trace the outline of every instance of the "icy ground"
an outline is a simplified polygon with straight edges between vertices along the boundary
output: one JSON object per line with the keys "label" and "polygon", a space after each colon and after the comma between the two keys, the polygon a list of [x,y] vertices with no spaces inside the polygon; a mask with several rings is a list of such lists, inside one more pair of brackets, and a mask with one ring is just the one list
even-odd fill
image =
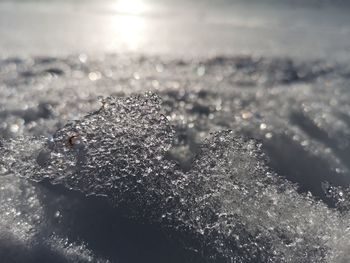
{"label": "icy ground", "polygon": [[[0,61],[0,148],[0,201],[0,255],[3,262],[299,262],[349,262],[349,224],[347,188],[350,182],[350,98],[349,90],[350,67],[323,61],[297,61],[285,58],[221,57],[196,61],[150,57],[109,56],[91,59],[85,55],[65,58],[5,59]],[[141,95],[150,90],[159,95]]]}

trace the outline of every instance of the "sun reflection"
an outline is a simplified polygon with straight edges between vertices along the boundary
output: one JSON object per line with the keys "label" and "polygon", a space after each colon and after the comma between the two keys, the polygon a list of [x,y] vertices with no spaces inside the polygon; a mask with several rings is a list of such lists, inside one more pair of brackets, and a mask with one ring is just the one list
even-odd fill
{"label": "sun reflection", "polygon": [[122,13],[132,15],[138,15],[143,14],[146,10],[146,5],[144,1],[142,0],[118,0],[115,4],[113,9],[119,13]]}
{"label": "sun reflection", "polygon": [[149,37],[149,24],[150,20],[149,17],[145,16],[146,12],[151,10],[148,0],[118,0],[113,3],[113,9],[115,13],[111,19],[108,27],[109,29],[111,41],[109,47],[113,49],[119,49],[129,51],[138,51],[143,48],[147,37]]}
{"label": "sun reflection", "polygon": [[127,15],[118,15],[113,18],[112,25],[112,45],[116,48],[120,48],[125,49],[131,51],[137,51],[141,48],[147,34],[147,25],[146,21],[143,17],[139,16]]}

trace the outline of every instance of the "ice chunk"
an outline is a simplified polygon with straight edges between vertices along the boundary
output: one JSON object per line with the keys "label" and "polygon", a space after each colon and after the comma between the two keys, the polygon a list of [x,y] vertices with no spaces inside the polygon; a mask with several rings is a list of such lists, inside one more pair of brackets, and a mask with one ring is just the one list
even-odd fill
{"label": "ice chunk", "polygon": [[191,173],[192,181],[198,182],[201,187],[192,194],[196,201],[192,201],[194,205],[190,210],[188,224],[192,225],[201,235],[209,251],[215,251],[211,256],[217,260],[223,257],[229,262],[325,262],[330,249],[325,237],[332,234],[333,223],[338,220],[335,212],[334,216],[325,205],[316,202],[309,197],[298,194],[294,185],[278,177],[266,165],[264,156],[260,149],[261,145],[252,140],[245,141],[234,137],[231,132],[222,132],[217,134],[203,145]]}
{"label": "ice chunk", "polygon": [[[260,149],[261,145],[253,140],[237,139],[232,132],[221,132],[214,135],[202,144],[191,168],[186,172],[181,171],[175,163],[165,159],[166,153],[171,147],[174,133],[168,120],[158,112],[160,107],[158,96],[151,94],[126,98],[107,98],[100,109],[77,121],[68,124],[56,132],[52,139],[47,141],[39,151],[37,142],[26,148],[21,141],[17,143],[6,143],[1,149],[1,161],[5,170],[16,172],[27,178],[37,181],[47,180],[53,184],[60,184],[70,189],[78,190],[87,195],[102,195],[107,197],[114,206],[122,207],[126,216],[156,225],[179,239],[186,247],[198,252],[208,261],[222,262],[346,262],[349,232],[347,216],[342,216],[322,203],[313,200],[311,196],[298,194],[293,184],[279,177],[270,170]],[[27,154],[27,149],[33,149],[34,155]]]}
{"label": "ice chunk", "polygon": [[[25,155],[22,151],[23,144],[19,143],[20,149],[16,143],[8,150],[3,153],[7,156],[2,161],[7,166],[6,170],[14,167],[15,160],[22,160],[20,169],[15,169],[16,172],[23,171],[22,175],[32,171],[29,176],[31,179],[38,180],[48,179],[53,184],[60,183],[71,189],[79,190],[89,195],[105,195],[121,203],[127,194],[132,195],[142,208],[141,201],[148,202],[147,196],[141,197],[141,193],[153,195],[153,192],[159,191],[156,184],[162,184],[162,176],[165,171],[170,170],[173,165],[163,160],[164,154],[171,146],[173,131],[166,118],[159,113],[159,104],[157,95],[150,95],[119,99],[110,97],[103,101],[102,108],[80,120],[68,124],[54,134],[53,138],[47,141],[37,155],[34,165],[33,160],[23,160]],[[7,152],[15,149],[16,156]],[[153,189],[143,189],[152,185]],[[126,201],[132,201],[132,197]],[[17,154],[20,158],[16,158]]]}

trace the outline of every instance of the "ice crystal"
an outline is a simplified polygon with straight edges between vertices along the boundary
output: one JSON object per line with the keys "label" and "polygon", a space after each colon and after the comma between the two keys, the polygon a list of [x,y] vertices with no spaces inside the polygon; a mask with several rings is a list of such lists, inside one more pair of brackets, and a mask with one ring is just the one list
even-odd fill
{"label": "ice crystal", "polygon": [[159,98],[151,93],[147,95],[119,98],[108,97],[102,101],[102,108],[77,121],[71,122],[55,133],[53,138],[43,143],[32,143],[25,147],[25,141],[21,141],[4,143],[1,149],[1,162],[5,173],[15,172],[26,178],[36,181],[46,181],[80,191],[86,195],[105,196],[116,208],[121,208],[125,216],[155,225],[177,239],[187,248],[197,252],[207,261],[223,262],[345,262],[348,258],[346,250],[349,235],[347,215],[341,215],[324,204],[314,200],[312,196],[298,193],[296,186],[275,174],[268,166],[260,144],[255,141],[237,138],[233,132],[221,132],[214,134],[200,145],[193,163],[186,171],[168,158],[168,152],[172,145],[174,133],[169,121],[160,112]]}

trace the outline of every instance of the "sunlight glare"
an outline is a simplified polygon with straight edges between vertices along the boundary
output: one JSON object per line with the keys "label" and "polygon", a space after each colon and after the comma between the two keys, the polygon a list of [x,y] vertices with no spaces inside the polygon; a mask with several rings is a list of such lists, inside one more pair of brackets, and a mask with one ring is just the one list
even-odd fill
{"label": "sunlight glare", "polygon": [[114,8],[117,12],[132,15],[138,15],[143,14],[146,10],[146,5],[144,1],[142,0],[118,0],[115,5]]}
{"label": "sunlight glare", "polygon": [[124,15],[120,16],[116,16],[113,21],[111,30],[114,40],[111,44],[116,47],[118,46],[125,50],[132,51],[136,51],[142,47],[142,43],[144,42],[145,34],[147,34],[147,26],[146,22],[144,18],[139,16]]}

